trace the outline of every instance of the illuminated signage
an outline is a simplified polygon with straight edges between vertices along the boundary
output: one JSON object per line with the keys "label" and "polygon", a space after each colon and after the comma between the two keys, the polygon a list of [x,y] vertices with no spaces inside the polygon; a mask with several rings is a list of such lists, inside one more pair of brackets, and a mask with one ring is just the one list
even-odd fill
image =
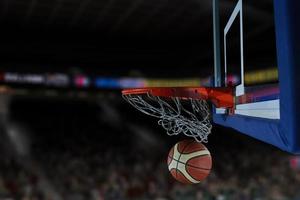
{"label": "illuminated signage", "polygon": [[81,88],[85,88],[90,86],[90,80],[87,76],[83,75],[76,75],[74,78],[74,83],[76,87]]}
{"label": "illuminated signage", "polygon": [[37,74],[28,74],[10,73],[9,72],[4,74],[4,81],[8,83],[15,83],[32,84],[44,84],[45,82],[45,77],[43,75]]}
{"label": "illuminated signage", "polygon": [[70,82],[70,78],[66,74],[54,73],[52,74],[47,74],[46,77],[46,84],[47,86],[64,87],[69,86]]}

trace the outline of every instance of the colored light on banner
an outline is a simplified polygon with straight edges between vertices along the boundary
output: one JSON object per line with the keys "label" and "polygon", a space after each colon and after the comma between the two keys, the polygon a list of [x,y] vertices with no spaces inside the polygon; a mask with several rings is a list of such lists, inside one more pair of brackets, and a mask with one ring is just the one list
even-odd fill
{"label": "colored light on banner", "polygon": [[90,85],[90,80],[87,76],[83,75],[78,75],[74,77],[74,82],[76,87],[83,88],[89,87]]}
{"label": "colored light on banner", "polygon": [[145,79],[145,86],[148,87],[181,87],[196,86],[200,86],[202,81],[200,80],[202,79],[199,78],[195,79]]}
{"label": "colored light on banner", "polygon": [[[6,83],[28,84],[37,85],[60,87],[66,87],[70,86],[72,80],[75,86],[79,88],[95,87],[101,89],[119,89],[130,88],[153,87],[177,87],[206,86],[210,86],[212,81],[210,77],[206,78],[195,78],[169,79],[159,78],[155,79],[139,78],[127,78],[97,77],[92,85],[91,81],[92,79],[88,76],[80,74],[75,76],[71,81],[71,75],[66,74],[62,73],[48,73],[42,74],[28,73],[28,74],[9,72],[0,72],[0,81]],[[272,69],[259,70],[245,73],[245,84],[260,84],[278,81],[278,72],[277,68],[270,68]],[[235,85],[240,82],[239,76],[233,75],[228,75],[227,80]]]}
{"label": "colored light on banner", "polygon": [[227,78],[227,84],[231,84],[235,85],[239,83],[240,79],[238,76],[234,75],[228,75]]}
{"label": "colored light on banner", "polygon": [[142,79],[137,78],[139,79],[126,78],[122,78],[124,79],[120,79],[119,82],[121,87],[124,88],[136,88],[145,87],[145,81]]}
{"label": "colored light on banner", "polygon": [[11,73],[9,72],[4,74],[4,81],[8,83],[12,83],[29,84],[43,84],[45,83],[45,79],[44,75],[38,74],[27,74]]}
{"label": "colored light on banner", "polygon": [[116,89],[129,88],[134,88],[145,87],[144,81],[143,79],[127,78],[123,78],[119,79],[115,78],[97,78],[95,81],[95,86],[98,88]]}
{"label": "colored light on banner", "polygon": [[54,74],[47,74],[46,77],[46,85],[49,86],[61,87],[65,87],[69,86],[70,82],[70,79],[68,75],[64,74],[56,73],[52,73]]}
{"label": "colored light on banner", "polygon": [[95,81],[95,86],[98,88],[116,89],[131,88],[152,87],[183,87],[192,86],[209,85],[210,79],[193,79],[195,78],[187,79],[153,79],[131,78],[119,78],[121,79],[113,78],[97,78]]}
{"label": "colored light on banner", "polygon": [[267,82],[278,81],[278,69],[276,68],[273,68],[269,69],[261,70],[249,72],[245,74],[245,83],[247,84],[262,83]]}

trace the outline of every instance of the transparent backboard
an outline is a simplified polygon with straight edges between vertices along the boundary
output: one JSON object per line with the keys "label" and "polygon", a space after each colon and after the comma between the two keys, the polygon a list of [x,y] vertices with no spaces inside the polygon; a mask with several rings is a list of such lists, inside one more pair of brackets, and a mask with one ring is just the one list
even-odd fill
{"label": "transparent backboard", "polygon": [[[245,5],[245,1],[240,0],[233,4],[232,12],[228,15],[228,19],[223,30],[223,53],[224,65],[221,71],[220,77],[223,77],[223,83],[226,87],[230,84],[235,87],[236,105],[234,114],[245,116],[272,119],[280,119],[280,106],[278,82],[276,75],[271,79],[260,80],[258,76],[268,77],[268,73],[277,72],[275,25],[272,10],[272,8],[258,7],[262,4],[252,5]],[[216,114],[224,114],[228,111],[224,109],[216,109]],[[255,76],[250,82],[248,77],[251,73]],[[257,82],[255,79],[257,76]]]}
{"label": "transparent backboard", "polygon": [[[240,132],[275,146],[283,150],[293,153],[300,154],[300,107],[298,103],[300,100],[300,53],[300,23],[299,19],[300,1],[290,1],[274,0],[259,5],[259,1],[245,0],[232,1],[232,8],[228,10],[227,16],[221,15],[221,28],[220,35],[221,41],[219,46],[215,44],[215,52],[220,51],[222,56],[215,53],[215,59],[221,56],[221,70],[215,72],[215,80],[221,80],[222,84],[217,86],[233,86],[235,93],[235,107],[233,112],[228,112],[228,110],[215,108],[213,110],[213,121],[217,124],[235,129]],[[218,66],[215,63],[215,70]]]}

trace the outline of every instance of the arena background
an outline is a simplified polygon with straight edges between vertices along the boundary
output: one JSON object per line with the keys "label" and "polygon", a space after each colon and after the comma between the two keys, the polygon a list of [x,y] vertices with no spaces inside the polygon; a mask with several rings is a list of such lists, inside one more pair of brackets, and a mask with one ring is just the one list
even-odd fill
{"label": "arena background", "polygon": [[[201,1],[157,0],[80,0],[1,0],[0,23],[1,28],[0,47],[0,131],[0,199],[45,200],[65,199],[70,200],[203,200],[300,200],[300,158],[281,151],[274,147],[242,135],[232,130],[215,125],[207,145],[213,157],[213,170],[208,179],[197,185],[189,186],[176,182],[168,172],[166,161],[169,149],[178,141],[186,137],[168,137],[154,119],[136,111],[122,99],[120,89],[131,86],[173,86],[200,85],[211,81],[213,70],[212,6],[210,0]],[[275,50],[270,47],[260,50],[265,53],[265,69],[257,68],[255,62],[245,77],[248,84],[278,82],[278,73],[272,57]],[[272,30],[272,5],[272,0],[244,1],[256,18],[265,22],[266,27],[259,32],[261,41],[269,41],[275,39],[268,35]],[[221,23],[223,26],[236,1],[224,0],[221,4]],[[255,42],[249,37],[246,43],[250,45]],[[232,78],[236,78],[233,71]]]}

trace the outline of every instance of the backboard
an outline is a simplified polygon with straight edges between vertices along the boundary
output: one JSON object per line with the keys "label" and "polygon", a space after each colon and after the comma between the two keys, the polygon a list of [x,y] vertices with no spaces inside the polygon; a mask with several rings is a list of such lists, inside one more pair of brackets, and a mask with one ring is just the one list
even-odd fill
{"label": "backboard", "polygon": [[[246,4],[246,0],[239,0],[232,7],[224,26],[215,23],[215,26],[219,25],[221,30],[219,35],[217,27],[214,29],[215,41],[215,87],[233,85],[235,93],[235,106],[233,114],[229,114],[226,109],[214,108],[213,119],[215,123],[238,130],[243,133],[255,138],[276,146],[286,151],[294,153],[300,153],[300,134],[297,130],[300,125],[300,110],[297,103],[300,98],[300,79],[297,75],[300,69],[300,22],[296,20],[299,15],[297,13],[300,8],[300,1],[290,1],[273,0],[273,6],[264,12],[264,8],[255,7],[255,5]],[[275,67],[278,74],[279,80],[256,83],[247,79],[247,74],[254,70],[259,71],[256,77],[269,75],[260,71]],[[233,76],[237,77],[233,83],[230,78]],[[218,40],[218,36],[222,39],[223,43]],[[259,20],[255,16],[260,15]],[[261,34],[267,34],[263,38]],[[253,45],[248,45],[250,41]],[[267,37],[267,40],[261,40]],[[223,62],[222,66],[218,64]]]}

